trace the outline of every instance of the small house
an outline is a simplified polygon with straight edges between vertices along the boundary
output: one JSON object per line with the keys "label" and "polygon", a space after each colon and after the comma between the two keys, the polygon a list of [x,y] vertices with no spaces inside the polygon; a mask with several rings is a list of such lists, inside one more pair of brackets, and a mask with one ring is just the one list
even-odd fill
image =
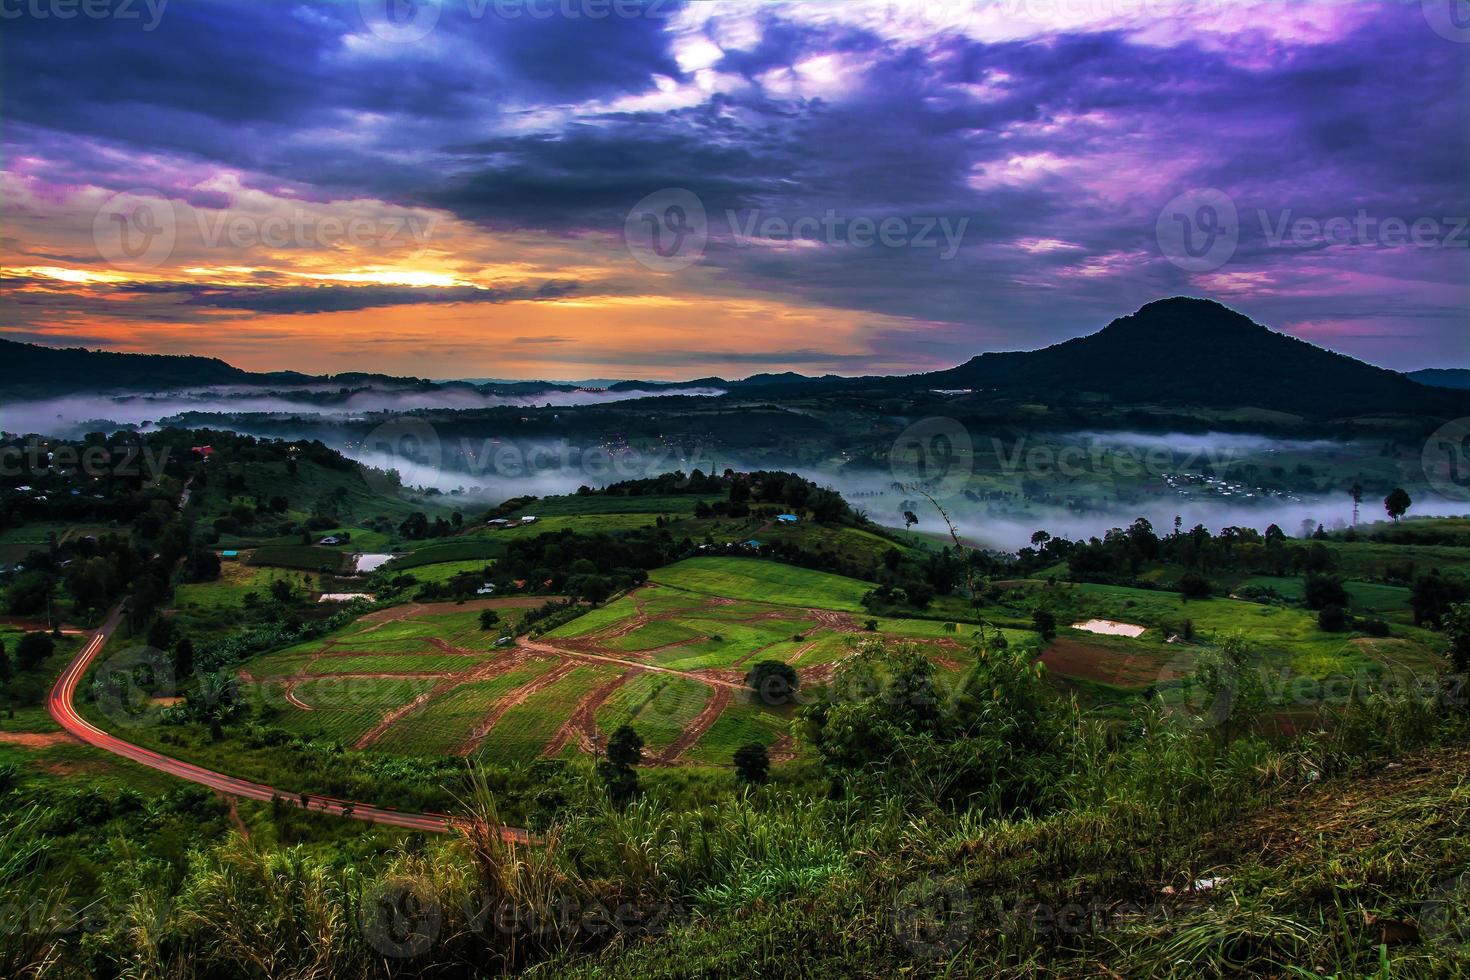
{"label": "small house", "polygon": [[326,545],[335,545],[341,543],[340,539],[336,536],[327,536],[320,540],[319,544]]}
{"label": "small house", "polygon": [[496,518],[488,521],[487,523],[492,526],[501,527],[509,526],[510,522],[507,518]]}
{"label": "small house", "polygon": [[491,594],[495,591],[494,584],[486,583],[480,588],[476,590],[476,595],[487,596]]}
{"label": "small house", "polygon": [[794,524],[798,523],[798,516],[790,514],[781,514],[776,517],[776,520],[784,524]]}
{"label": "small house", "polygon": [[239,552],[236,550],[222,550],[219,556],[224,560],[237,560],[239,556]]}
{"label": "small house", "polygon": [[521,522],[523,525],[535,523],[537,521],[537,517],[533,516],[524,516],[521,518]]}

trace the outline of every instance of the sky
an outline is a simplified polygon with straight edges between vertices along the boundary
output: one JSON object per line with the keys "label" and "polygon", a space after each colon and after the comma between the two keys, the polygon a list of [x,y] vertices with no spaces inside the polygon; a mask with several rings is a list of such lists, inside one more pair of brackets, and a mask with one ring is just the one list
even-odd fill
{"label": "sky", "polygon": [[1033,349],[1090,332],[1163,295],[1206,295],[1284,332],[1393,369],[1470,364],[1470,6],[1463,0],[1388,2],[1105,0],[670,2],[666,0],[235,0],[0,0],[0,337],[55,345],[218,356],[247,369],[362,370],[430,377],[683,379],[764,372],[891,374],[949,367],[987,350]]}

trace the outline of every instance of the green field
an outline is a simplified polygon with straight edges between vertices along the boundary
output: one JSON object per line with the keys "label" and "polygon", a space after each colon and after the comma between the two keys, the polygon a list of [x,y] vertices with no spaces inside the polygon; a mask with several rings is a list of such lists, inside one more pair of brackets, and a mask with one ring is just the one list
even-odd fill
{"label": "green field", "polygon": [[619,673],[618,667],[578,666],[550,686],[532,694],[522,702],[510,708],[495,724],[477,755],[490,760],[528,762],[538,757],[572,713],[582,698]]}
{"label": "green field", "polygon": [[646,750],[653,752],[661,751],[674,741],[701,712],[713,691],[707,684],[659,673],[641,673],[632,677],[610,696],[597,711],[596,720],[601,731],[610,732],[624,724],[633,725],[645,742]]}
{"label": "green field", "polygon": [[[491,563],[483,558],[469,560],[447,561],[417,566],[405,572],[421,583],[447,583],[462,574],[468,573],[487,578]],[[390,571],[395,573],[401,570],[395,565]]]}
{"label": "green field", "polygon": [[[1343,585],[1350,598],[1350,610],[1358,614],[1394,618],[1412,622],[1412,611],[1409,604],[1411,592],[1408,588],[1368,582],[1346,581]],[[1301,602],[1304,597],[1304,580],[1299,578],[1256,576],[1241,581],[1236,589],[1253,586],[1271,588],[1288,600]]]}
{"label": "green field", "polygon": [[742,745],[754,742],[768,747],[780,736],[788,731],[793,714],[790,709],[780,711],[752,703],[746,695],[738,695],[728,708],[686,754],[686,759],[691,762],[715,765],[730,765],[736,750]]}
{"label": "green field", "polygon": [[293,690],[294,696],[313,710],[303,711],[286,701],[284,684],[264,685],[255,692],[257,698],[275,711],[269,716],[271,723],[293,731],[340,741],[345,746],[350,746],[381,721],[386,713],[410,702],[433,687],[433,678],[345,678],[315,678],[301,682]]}
{"label": "green field", "polygon": [[429,565],[450,562],[478,561],[482,564],[489,559],[499,558],[504,555],[504,545],[491,540],[466,537],[449,542],[422,546],[407,554],[396,557],[381,568],[385,571],[392,573],[408,571]]}
{"label": "green field", "polygon": [[371,748],[378,751],[409,755],[449,755],[471,738],[496,702],[556,666],[551,660],[532,660],[521,666],[491,679],[461,686],[411,712],[392,725]]}
{"label": "green field", "polygon": [[176,588],[174,606],[181,610],[206,610],[237,609],[246,593],[254,591],[262,599],[268,598],[272,582],[280,580],[288,581],[298,592],[316,592],[320,590],[320,575],[314,572],[286,571],[281,569],[247,565],[229,561],[221,563],[221,575],[216,581],[182,584]]}
{"label": "green field", "polygon": [[860,599],[874,587],[867,583],[824,572],[755,559],[731,557],[691,558],[653,571],[649,580],[682,590],[720,597],[859,613],[864,611]]}
{"label": "green field", "polygon": [[248,563],[255,566],[269,566],[308,570],[325,570],[333,573],[351,571],[348,553],[316,546],[282,544],[261,546],[253,550],[249,556]]}

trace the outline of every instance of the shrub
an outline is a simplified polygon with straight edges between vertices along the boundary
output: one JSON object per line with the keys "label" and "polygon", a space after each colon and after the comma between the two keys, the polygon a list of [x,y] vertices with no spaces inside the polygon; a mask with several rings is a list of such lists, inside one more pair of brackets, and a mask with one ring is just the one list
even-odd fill
{"label": "shrub", "polygon": [[796,670],[785,662],[773,660],[763,660],[751,667],[746,676],[745,682],[760,699],[765,704],[774,706],[788,703],[799,682]]}
{"label": "shrub", "polygon": [[1213,591],[1213,585],[1198,572],[1191,571],[1184,574],[1180,579],[1177,585],[1178,592],[1186,598],[1207,598]]}
{"label": "shrub", "polygon": [[733,759],[737,777],[743,783],[754,785],[763,784],[768,780],[770,762],[768,752],[764,746],[758,743],[746,743],[735,751]]}
{"label": "shrub", "polygon": [[1390,635],[1389,625],[1385,621],[1377,619],[1359,619],[1356,623],[1357,629],[1373,637],[1386,637]]}
{"label": "shrub", "polygon": [[1329,605],[1322,608],[1318,615],[1318,624],[1320,629],[1327,632],[1340,632],[1348,626],[1348,616],[1341,605]]}
{"label": "shrub", "polygon": [[1330,575],[1308,574],[1305,579],[1304,596],[1307,607],[1316,610],[1324,610],[1330,606],[1346,607],[1349,600],[1345,589],[1339,579]]}

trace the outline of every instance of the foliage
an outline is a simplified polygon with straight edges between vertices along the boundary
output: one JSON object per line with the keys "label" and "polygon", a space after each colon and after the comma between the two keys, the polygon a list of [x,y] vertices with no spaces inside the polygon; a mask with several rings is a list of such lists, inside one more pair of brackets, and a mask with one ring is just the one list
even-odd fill
{"label": "foliage", "polygon": [[766,747],[758,743],[746,743],[738,748],[734,754],[733,761],[737,777],[743,783],[754,785],[764,784],[769,778],[770,759]]}

